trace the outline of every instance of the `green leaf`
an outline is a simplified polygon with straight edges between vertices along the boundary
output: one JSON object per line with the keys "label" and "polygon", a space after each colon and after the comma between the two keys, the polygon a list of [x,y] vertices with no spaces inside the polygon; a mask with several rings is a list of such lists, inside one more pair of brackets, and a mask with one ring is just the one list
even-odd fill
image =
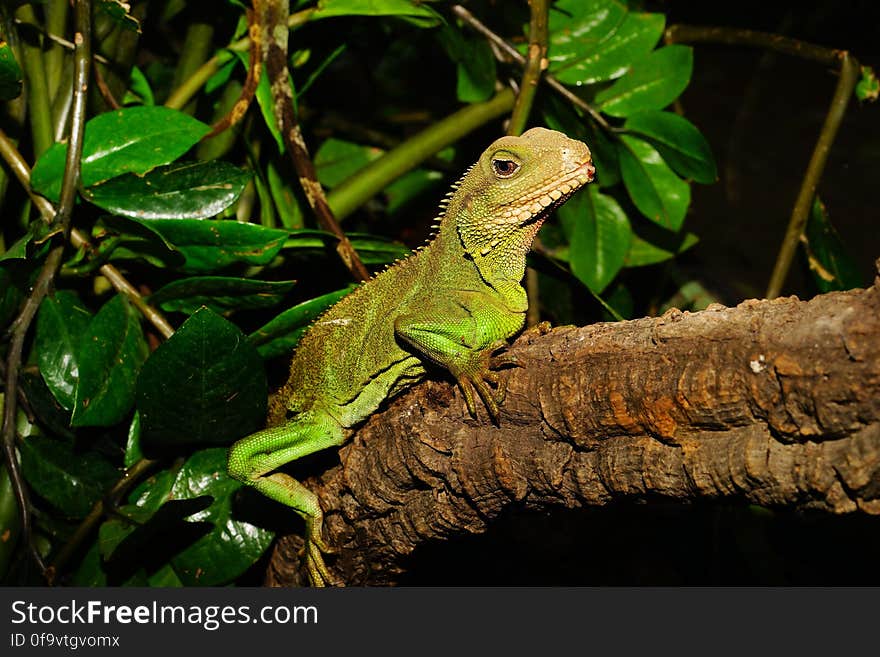
{"label": "green leaf", "polygon": [[289,229],[299,229],[304,227],[304,213],[300,203],[292,187],[291,181],[282,174],[274,162],[270,161],[266,164],[265,171],[272,202],[277,212],[283,227]]}
{"label": "green leaf", "polygon": [[698,129],[685,118],[671,112],[655,111],[644,111],[629,116],[624,126],[627,131],[641,135],[655,146],[665,161],[680,175],[700,183],[709,184],[717,181],[717,172],[715,162],[708,143]]}
{"label": "green leaf", "polygon": [[564,67],[553,71],[558,80],[566,84],[585,85],[618,78],[623,75],[635,64],[648,55],[659,40],[665,27],[665,15],[657,13],[629,13],[610,38],[602,42],[597,50],[581,58],[576,58]]}
{"label": "green leaf", "polygon": [[674,281],[678,288],[675,294],[661,304],[658,310],[661,315],[671,308],[683,310],[698,311],[706,309],[710,304],[719,302],[718,297],[705,287],[700,280],[688,280],[683,276],[675,276]]}
{"label": "green leaf", "polygon": [[480,36],[463,32],[454,24],[446,24],[437,33],[440,42],[447,54],[457,67],[457,97],[459,101],[467,103],[483,102],[493,95],[497,78],[495,59],[488,41]]}
{"label": "green leaf", "polygon": [[314,20],[338,16],[360,15],[365,16],[394,16],[407,19],[414,24],[423,27],[431,27],[439,24],[443,21],[442,17],[429,7],[421,3],[410,0],[319,0],[316,11],[310,19]]}
{"label": "green leaf", "polygon": [[35,244],[45,244],[46,240],[53,235],[58,233],[58,230],[48,225],[40,219],[35,219],[29,223],[24,234],[9,247],[0,257],[0,261],[27,259],[35,255],[30,247]]}
{"label": "green leaf", "polygon": [[625,259],[625,267],[637,267],[657,264],[671,259],[689,249],[700,241],[694,233],[672,234],[664,230],[661,235],[653,235],[650,241],[634,233],[631,244]]}
{"label": "green leaf", "polygon": [[158,219],[143,222],[186,257],[180,270],[191,273],[206,273],[216,271],[234,264],[266,265],[280,252],[290,231],[268,228],[254,224],[227,220],[198,220],[192,219],[164,220]]}
{"label": "green leaf", "polygon": [[148,584],[150,587],[167,588],[178,588],[184,585],[172,567],[167,564],[148,577]]}
{"label": "green leaf", "polygon": [[0,99],[5,101],[14,99],[21,94],[22,86],[22,72],[16,60],[12,49],[9,43],[5,41],[0,41]]}
{"label": "green leaf", "polygon": [[106,491],[119,476],[117,469],[107,460],[94,451],[78,451],[74,449],[73,442],[36,436],[31,436],[19,443],[21,458],[22,473],[32,489],[67,516],[79,519],[87,515],[93,505],[102,498]]}
{"label": "green leaf", "polygon": [[176,163],[158,168],[142,176],[131,174],[120,176],[100,185],[83,190],[83,195],[87,200],[112,213],[138,219],[200,219],[217,215],[237,200],[251,176],[251,172],[241,169],[223,161]]}
{"label": "green leaf", "polygon": [[140,427],[140,416],[138,412],[135,412],[130,423],[127,438],[123,465],[128,468],[144,457],[141,447],[140,438],[141,434]]}
{"label": "green leaf", "polygon": [[0,257],[0,261],[13,260],[22,260],[28,257],[28,247],[32,242],[35,236],[34,231],[29,228],[24,235],[15,241]]}
{"label": "green leaf", "polygon": [[20,374],[19,384],[26,397],[30,409],[38,421],[41,428],[48,434],[71,439],[75,434],[70,430],[70,421],[71,413],[61,406],[48,387],[39,372],[26,367]]}
{"label": "green leaf", "polygon": [[145,105],[155,105],[155,98],[149,81],[139,67],[133,66],[130,73],[129,89],[125,93],[124,104],[135,103],[139,103]]}
{"label": "green leaf", "polygon": [[125,517],[114,517],[102,523],[99,529],[98,544],[100,555],[106,561],[111,557],[120,543],[135,530],[138,525],[148,522],[153,512],[134,505],[124,505],[115,510],[120,514],[124,513]]}
{"label": "green leaf", "polygon": [[[407,247],[399,243],[380,236],[357,233],[346,233],[352,245],[365,265],[379,265],[389,263],[401,258],[408,256],[411,252]],[[296,253],[307,253],[326,254],[333,251],[338,239],[330,233],[324,231],[312,229],[301,229],[291,232],[289,238],[284,245],[285,250],[290,250]]]}
{"label": "green leaf", "polygon": [[188,522],[209,523],[213,530],[172,558],[171,564],[184,585],[212,586],[226,583],[237,578],[259,559],[271,543],[274,534],[236,517],[233,501],[234,494],[242,487],[241,483],[230,478],[226,473],[227,449],[215,448],[196,452],[186,462],[178,473],[171,491],[171,497],[175,500],[186,500],[202,496],[211,496],[214,501],[207,509],[188,518]]}
{"label": "green leaf", "polygon": [[355,289],[355,285],[318,297],[297,305],[283,312],[249,335],[248,339],[257,349],[262,358],[267,359],[289,354],[313,320],[335,303]]}
{"label": "green leaf", "polygon": [[140,414],[143,441],[166,444],[226,444],[259,428],[265,419],[267,387],[262,361],[256,350],[237,327],[210,310],[203,308],[194,314],[163,344],[148,358],[142,369],[137,385],[137,407]]}
{"label": "green leaf", "polygon": [[77,356],[79,363],[79,376],[71,422],[71,426],[111,426],[125,419],[134,404],[135,383],[139,371],[149,352],[141,327],[139,314],[122,295],[118,294],[105,304],[92,320],[83,337]]}
{"label": "green leaf", "polygon": [[91,314],[81,303],[76,294],[65,290],[59,290],[52,296],[47,296],[41,304],[37,319],[34,349],[42,377],[58,402],[67,410],[74,409],[74,396],[79,373],[78,351],[91,319]]}
{"label": "green leaf", "polygon": [[[347,48],[348,44],[343,42],[338,46],[325,58],[319,64],[309,75],[305,82],[295,90],[297,101],[301,98],[322,74]],[[294,63],[294,66],[304,65],[308,58],[309,51],[305,51],[306,57],[302,64]]]}
{"label": "green leaf", "polygon": [[[163,563],[154,559],[152,566],[158,568],[149,578],[153,586],[158,580],[180,586],[182,581],[173,569],[174,562],[179,558],[180,569],[184,576],[193,571],[190,566],[190,556],[194,554],[209,558],[223,554],[229,558],[230,570],[221,568],[213,571],[231,573],[230,578],[236,577],[244,558],[224,552],[232,549],[238,540],[245,549],[245,557],[258,558],[272,534],[259,529],[240,519],[233,520],[229,513],[229,499],[242,486],[228,477],[225,471],[226,449],[220,448],[196,452],[181,466],[160,472],[138,486],[128,497],[130,504],[122,507],[126,516],[140,522],[139,528],[129,523],[107,529],[103,548],[117,562],[108,564],[118,568],[128,561],[129,569],[146,561],[139,554],[158,537],[163,537],[161,559],[171,558]],[[257,537],[257,541],[250,542],[246,536]],[[194,577],[186,577],[190,583]]]}
{"label": "green leaf", "polygon": [[217,53],[219,67],[215,73],[209,78],[204,87],[206,93],[211,94],[218,89],[224,86],[229,80],[236,66],[239,61],[243,62],[246,69],[248,64],[244,54],[226,50],[222,50]]}
{"label": "green leaf", "polygon": [[858,100],[872,102],[877,100],[880,95],[880,83],[872,67],[863,65],[860,69],[860,78],[855,87],[855,93]]}
{"label": "green leaf", "polygon": [[[134,106],[98,115],[86,123],[81,168],[81,187],[89,187],[126,173],[143,174],[159,166],[172,162],[187,151],[209,132],[210,127],[182,112],[159,106]],[[58,142],[52,145],[38,160],[32,170],[31,184],[33,190],[54,201],[58,201],[67,153],[67,143]]]}
{"label": "green leaf", "polygon": [[[208,495],[189,499],[173,499],[165,501],[157,510],[133,504],[120,506],[117,510],[118,514],[102,524],[99,530],[98,544],[106,565],[106,570],[117,575],[117,580],[144,569],[145,562],[152,566],[152,554],[146,555],[147,551],[155,548],[157,540],[165,539],[164,544],[169,545],[168,537],[183,538],[187,528],[183,519],[203,511],[215,501]],[[211,526],[204,522],[206,530],[210,531]],[[204,536],[204,531],[196,531]]]}
{"label": "green leaf", "polygon": [[596,293],[601,293],[614,278],[623,266],[625,256],[629,248],[632,234],[628,217],[615,199],[602,193],[597,187],[589,186],[587,191],[576,195],[557,211],[561,220],[570,230],[570,241],[569,262],[574,275]]}
{"label": "green leaf", "polygon": [[180,464],[176,464],[167,469],[161,470],[142,482],[129,494],[128,501],[137,506],[152,511],[156,511],[165,503],[171,499],[171,490],[180,468]]}
{"label": "green leaf", "polygon": [[166,311],[175,311],[192,314],[203,305],[220,314],[230,311],[256,309],[269,307],[279,304],[295,284],[295,281],[262,281],[242,278],[205,276],[187,278],[170,283],[158,290],[150,299],[151,303]]}
{"label": "green leaf", "polygon": [[607,291],[604,297],[605,302],[617,316],[613,314],[607,308],[603,308],[602,315],[604,321],[620,321],[620,318],[632,318],[635,307],[635,302],[628,288],[623,283],[618,282]]}
{"label": "green leaf", "polygon": [[807,258],[808,266],[820,293],[857,288],[863,286],[863,280],[855,260],[845,247],[839,235],[830,221],[824,205],[817,195],[814,201],[804,234],[806,240],[803,244]]}
{"label": "green leaf", "polygon": [[609,87],[596,94],[595,100],[600,110],[612,116],[623,117],[645,110],[656,110],[664,108],[677,98],[686,88],[691,76],[693,59],[692,48],[681,45],[671,45],[658,49],[634,64],[629,72]]}
{"label": "green leaf", "polygon": [[185,257],[157,231],[152,228],[150,221],[141,222],[120,216],[107,215],[98,221],[94,234],[98,239],[97,248],[100,256],[114,260],[141,259],[157,267],[181,267],[185,262]]}
{"label": "green leaf", "polygon": [[8,469],[5,463],[0,466],[0,538],[0,576],[7,587],[11,583],[6,577],[11,562],[16,553],[18,546],[18,540],[21,529],[21,518],[15,493]]}
{"label": "green leaf", "polygon": [[318,179],[325,187],[330,188],[334,187],[382,155],[384,151],[376,147],[366,146],[352,142],[333,138],[329,138],[322,143],[315,156],[314,161],[316,172]]}
{"label": "green leaf", "polygon": [[614,35],[627,18],[628,10],[625,4],[617,0],[560,0],[549,9],[548,28],[550,33],[549,58],[551,69],[554,73],[563,66],[585,58],[600,51],[600,46]]}
{"label": "green leaf", "polygon": [[675,232],[680,229],[690,202],[690,186],[673,172],[650,144],[638,138],[622,135],[619,142],[619,154],[622,177],[626,188],[635,205],[643,215],[653,222]]}

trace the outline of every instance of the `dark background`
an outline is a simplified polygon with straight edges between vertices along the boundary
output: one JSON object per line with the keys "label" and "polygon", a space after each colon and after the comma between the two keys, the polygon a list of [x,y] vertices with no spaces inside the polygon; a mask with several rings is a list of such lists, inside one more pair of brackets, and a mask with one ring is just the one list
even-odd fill
{"label": "dark background", "polygon": [[[693,185],[693,203],[687,221],[688,228],[700,235],[701,243],[687,262],[731,303],[763,295],[806,167],[830,104],[837,78],[836,72],[812,62],[777,53],[724,45],[696,44],[693,80],[681,99],[686,113],[710,141],[718,164],[720,180],[715,186]],[[718,25],[773,32],[826,47],[849,50],[864,65],[880,68],[880,3],[875,0],[804,2],[772,0],[730,3],[672,0],[648,4],[648,8],[667,11],[668,24]],[[858,264],[866,286],[876,274],[874,262],[880,255],[880,225],[876,197],[880,171],[880,118],[877,104],[861,104],[853,97],[839,131],[818,190],[836,229]],[[804,266],[794,266],[783,293],[808,297],[814,293]]]}

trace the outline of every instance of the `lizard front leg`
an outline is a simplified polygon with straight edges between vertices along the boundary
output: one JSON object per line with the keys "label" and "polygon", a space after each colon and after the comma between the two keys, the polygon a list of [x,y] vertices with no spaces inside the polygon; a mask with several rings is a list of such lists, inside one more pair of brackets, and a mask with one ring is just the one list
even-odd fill
{"label": "lizard front leg", "polygon": [[294,509],[305,520],[304,555],[306,568],[313,586],[333,585],[339,583],[324,563],[323,554],[331,551],[322,539],[323,515],[317,496],[293,477],[274,470],[303,456],[346,442],[342,427],[330,417],[311,412],[307,412],[282,425],[268,428],[250,435],[236,442],[230,450],[227,469],[230,476],[256,489],[266,496]]}
{"label": "lizard front leg", "polygon": [[423,357],[447,369],[455,378],[461,390],[470,414],[476,418],[475,394],[481,398],[493,420],[497,422],[499,411],[498,405],[503,397],[503,388],[494,394],[489,384],[499,385],[499,378],[495,369],[502,366],[518,364],[515,359],[504,355],[494,356],[495,352],[507,346],[506,339],[521,329],[524,321],[524,314],[510,311],[486,295],[471,292],[433,299],[426,307],[400,316],[395,320],[394,327],[396,335]]}

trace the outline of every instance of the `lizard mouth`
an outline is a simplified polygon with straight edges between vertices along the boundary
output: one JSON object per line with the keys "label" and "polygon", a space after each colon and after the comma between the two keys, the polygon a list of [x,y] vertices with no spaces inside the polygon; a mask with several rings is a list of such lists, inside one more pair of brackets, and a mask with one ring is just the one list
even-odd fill
{"label": "lizard mouth", "polygon": [[562,177],[538,188],[519,200],[516,207],[509,211],[510,216],[516,216],[521,227],[545,218],[554,209],[563,203],[575,192],[595,178],[595,168],[591,160],[581,164],[576,168]]}

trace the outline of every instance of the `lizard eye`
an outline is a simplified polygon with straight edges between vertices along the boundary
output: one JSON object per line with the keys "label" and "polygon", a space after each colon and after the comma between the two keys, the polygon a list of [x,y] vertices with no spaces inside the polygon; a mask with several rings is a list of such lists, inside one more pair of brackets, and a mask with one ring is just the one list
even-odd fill
{"label": "lizard eye", "polygon": [[497,159],[492,161],[492,166],[496,175],[501,178],[508,178],[514,175],[520,167],[520,165],[512,160]]}

